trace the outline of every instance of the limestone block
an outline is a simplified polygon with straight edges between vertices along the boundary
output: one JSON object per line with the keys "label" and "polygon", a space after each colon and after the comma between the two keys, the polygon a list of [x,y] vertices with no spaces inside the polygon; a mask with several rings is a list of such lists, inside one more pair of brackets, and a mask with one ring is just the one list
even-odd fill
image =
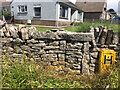
{"label": "limestone block", "polygon": [[12,26],[12,27],[9,28],[10,36],[14,38],[17,38],[18,36],[18,32],[17,28]]}
{"label": "limestone block", "polygon": [[98,58],[98,52],[91,52],[90,55],[94,58]]}
{"label": "limestone block", "polygon": [[11,47],[9,47],[8,46],[7,51],[12,52],[15,50]]}
{"label": "limestone block", "polygon": [[58,50],[54,49],[56,50],[49,50],[45,52],[48,54],[64,54],[66,52],[64,51]]}
{"label": "limestone block", "polygon": [[103,30],[100,37],[100,44],[104,45],[106,40],[107,32],[108,31],[106,27],[104,30],[103,28]]}
{"label": "limestone block", "polygon": [[89,71],[89,66],[84,59],[83,61],[82,59],[82,73],[87,73],[88,75]]}
{"label": "limestone block", "polygon": [[79,33],[67,32],[68,33],[64,32],[63,33],[59,33],[59,36],[61,39],[65,39],[69,41],[71,40],[72,41],[91,41],[93,38],[93,34],[91,33]]}
{"label": "limestone block", "polygon": [[60,61],[65,61],[65,54],[58,54],[59,60]]}
{"label": "limestone block", "polygon": [[34,43],[32,44],[37,43],[38,43],[38,40],[32,39],[31,40],[27,40],[27,43]]}
{"label": "limestone block", "polygon": [[60,48],[60,50],[65,50],[66,48],[66,41],[64,40],[62,41],[59,42]]}
{"label": "limestone block", "polygon": [[108,32],[106,40],[106,44],[108,44],[108,45],[112,43],[111,40],[112,42],[113,30],[108,30]]}
{"label": "limestone block", "polygon": [[71,69],[76,70],[80,70],[81,69],[81,65],[75,64],[71,64],[70,67]]}
{"label": "limestone block", "polygon": [[[30,27],[28,30],[29,39],[30,38],[37,37],[38,35],[38,32],[36,28],[34,27]],[[35,36],[36,34],[37,36]]]}
{"label": "limestone block", "polygon": [[118,44],[119,41],[118,34],[117,32],[113,32],[112,44]]}
{"label": "limestone block", "polygon": [[99,42],[101,38],[100,37],[102,33],[103,29],[103,26],[99,26],[98,29],[99,27],[99,33],[96,39],[96,43],[100,43]]}
{"label": "limestone block", "polygon": [[45,46],[44,50],[50,50],[59,49],[59,46]]}
{"label": "limestone block", "polygon": [[58,60],[57,55],[58,54],[45,54],[40,57],[45,58],[43,59],[51,62],[54,62]]}
{"label": "limestone block", "polygon": [[54,41],[48,44],[51,46],[53,45],[54,46],[58,46],[59,45],[59,41]]}
{"label": "limestone block", "polygon": [[99,28],[95,28],[94,31],[95,29],[94,34],[96,40],[98,36],[100,31]]}
{"label": "limestone block", "polygon": [[90,64],[90,67],[95,67],[95,64]]}
{"label": "limestone block", "polygon": [[24,41],[19,38],[15,39],[14,38],[13,42],[19,44],[23,43]]}
{"label": "limestone block", "polygon": [[20,32],[21,32],[22,40],[28,40],[29,39],[28,30],[27,28],[22,28]]}
{"label": "limestone block", "polygon": [[91,63],[94,64],[96,63],[96,59],[91,59]]}
{"label": "limestone block", "polygon": [[84,42],[84,44],[82,50],[84,52],[88,52],[89,50],[89,42]]}
{"label": "limestone block", "polygon": [[90,69],[90,72],[95,72],[95,67],[90,67],[89,71]]}

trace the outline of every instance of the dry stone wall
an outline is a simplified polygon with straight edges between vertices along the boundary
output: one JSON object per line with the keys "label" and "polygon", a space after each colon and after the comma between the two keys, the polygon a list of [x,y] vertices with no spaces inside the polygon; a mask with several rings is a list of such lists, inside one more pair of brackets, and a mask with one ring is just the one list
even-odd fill
{"label": "dry stone wall", "polygon": [[[7,53],[13,57],[17,57],[21,58],[24,52],[27,56],[31,58],[35,58],[38,61],[44,61],[49,66],[54,66],[58,72],[59,71],[66,70],[78,74],[85,73],[89,73],[97,71],[99,57],[98,56],[99,50],[102,48],[107,48],[115,50],[119,49],[118,48],[118,35],[111,30],[106,30],[108,29],[101,26],[97,28],[90,27],[90,29],[85,33],[75,33],[67,31],[60,29],[54,29],[50,31],[42,32],[38,32],[36,28],[35,27],[27,28],[23,26],[16,27],[14,26],[9,26],[6,24],[2,24],[1,34],[2,44],[2,51],[3,55]],[[56,67],[60,66],[61,67],[57,68]]]}

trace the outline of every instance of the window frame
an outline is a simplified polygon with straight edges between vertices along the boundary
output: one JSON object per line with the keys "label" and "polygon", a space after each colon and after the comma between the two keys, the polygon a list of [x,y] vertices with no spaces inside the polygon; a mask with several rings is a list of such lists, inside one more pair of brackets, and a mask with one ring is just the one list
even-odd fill
{"label": "window frame", "polygon": [[[60,17],[58,18],[63,19],[68,19],[68,7],[63,5],[60,5]],[[66,13],[66,11],[67,11],[67,12]]]}
{"label": "window frame", "polygon": [[[27,13],[28,11],[27,5],[18,5],[18,13]],[[23,9],[23,10],[22,11],[22,9]]]}
{"label": "window frame", "polygon": [[[35,17],[41,17],[41,6],[34,6],[33,9],[34,13],[33,16]],[[35,14],[35,8],[40,8],[40,15],[38,16]]]}

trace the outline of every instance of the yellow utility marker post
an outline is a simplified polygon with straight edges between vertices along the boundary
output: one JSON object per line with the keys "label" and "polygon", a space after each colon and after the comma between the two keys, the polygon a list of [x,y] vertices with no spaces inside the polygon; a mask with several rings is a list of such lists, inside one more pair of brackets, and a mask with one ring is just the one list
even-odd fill
{"label": "yellow utility marker post", "polygon": [[106,49],[102,49],[100,50],[99,61],[99,73],[104,73],[108,71],[111,66],[115,64],[116,54],[117,53],[113,50]]}

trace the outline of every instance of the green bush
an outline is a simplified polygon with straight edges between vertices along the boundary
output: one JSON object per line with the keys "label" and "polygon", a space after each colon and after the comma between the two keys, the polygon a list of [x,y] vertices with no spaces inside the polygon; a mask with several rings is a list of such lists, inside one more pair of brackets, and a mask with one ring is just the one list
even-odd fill
{"label": "green bush", "polygon": [[2,20],[2,12],[0,10],[0,20]]}
{"label": "green bush", "polygon": [[6,11],[4,11],[4,15],[6,20],[10,20],[11,18],[11,13]]}

